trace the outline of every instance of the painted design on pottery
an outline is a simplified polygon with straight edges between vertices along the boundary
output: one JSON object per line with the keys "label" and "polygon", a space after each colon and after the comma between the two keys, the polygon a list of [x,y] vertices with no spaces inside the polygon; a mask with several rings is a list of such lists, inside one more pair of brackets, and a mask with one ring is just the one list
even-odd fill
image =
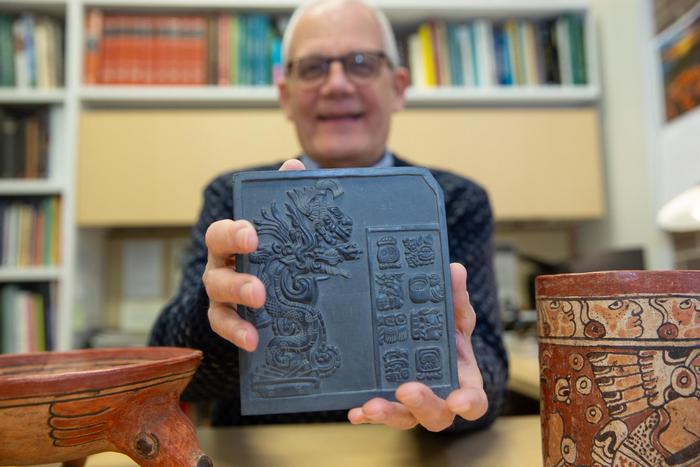
{"label": "painted design on pottery", "polygon": [[403,243],[405,251],[406,260],[409,266],[413,268],[430,265],[434,263],[435,259],[434,243],[432,235],[422,235],[415,237],[411,237],[403,239]]}
{"label": "painted design on pottery", "polygon": [[162,467],[174,465],[211,467],[211,460],[200,451],[190,421],[180,410],[177,403],[180,394],[192,377],[201,357],[201,352],[188,349],[162,348],[138,348],[134,349],[104,349],[0,356],[0,432],[12,435],[15,441],[0,444],[0,462],[6,465],[33,465],[74,460],[70,465],[84,465],[79,461],[92,454],[108,451],[125,453],[144,467]]}
{"label": "painted design on pottery", "polygon": [[700,342],[700,297],[696,295],[670,294],[631,294],[630,295],[591,297],[538,297],[537,306],[540,343],[540,376],[542,387],[543,456],[546,466],[572,466],[576,465],[666,467],[700,465]]}
{"label": "painted design on pottery", "polygon": [[602,339],[634,339],[634,338],[671,340],[700,338],[700,296],[679,295],[640,295],[621,297],[594,297],[585,300],[579,297],[545,298],[537,300],[539,336],[546,338],[571,338],[579,340]]}
{"label": "painted design on pottery", "polygon": [[397,241],[395,237],[389,236],[382,236],[377,242],[377,259],[380,270],[389,269],[396,269],[401,267],[400,258],[400,252],[397,246]]}
{"label": "painted design on pottery", "polygon": [[581,310],[585,303],[580,300],[565,300],[553,299],[551,300],[543,300],[537,301],[537,308],[540,318],[538,322],[540,335],[569,337],[575,334],[577,327],[575,319],[577,312]]}
{"label": "painted design on pottery", "polygon": [[377,286],[376,306],[378,310],[383,311],[398,309],[402,308],[404,301],[404,293],[402,283],[403,273],[393,274],[386,273],[384,274],[377,274],[375,277],[375,282]]}
{"label": "painted design on pottery", "polygon": [[444,291],[438,274],[433,273],[431,274],[419,274],[412,276],[409,280],[409,296],[412,302],[418,304],[427,303],[425,302],[439,303],[445,299]]}
{"label": "painted design on pottery", "polygon": [[442,379],[442,369],[440,348],[435,347],[429,348],[421,348],[416,351],[416,364],[417,378],[419,381],[426,380]]}
{"label": "painted design on pottery", "polygon": [[319,283],[332,277],[350,278],[350,272],[339,267],[343,262],[357,260],[362,253],[351,240],[353,221],[333,202],[344,193],[337,180],[319,180],[314,186],[293,189],[286,192],[290,201],[281,210],[274,201],[269,208],[260,210],[262,218],[254,220],[262,240],[258,250],[250,255],[250,262],[260,265],[257,273],[267,290],[267,297],[264,307],[251,314],[257,316],[254,322],[258,328],[271,327],[273,337],[265,344],[265,363],[254,370],[252,388],[260,397],[279,397],[314,393],[320,389],[320,379],[332,375],[341,365],[341,356],[337,347],[328,343],[323,315],[316,305],[320,292]]}
{"label": "painted design on pottery", "polygon": [[379,344],[394,344],[400,342],[406,341],[408,337],[408,320],[405,314],[401,313],[382,315],[377,317],[377,336]]}
{"label": "painted design on pottery", "polygon": [[663,316],[663,322],[659,327],[657,332],[659,337],[663,339],[690,338],[700,338],[700,297],[692,297],[683,296],[679,297],[655,298],[650,300],[650,305]]}
{"label": "painted design on pottery", "polygon": [[440,310],[432,308],[426,308],[413,311],[411,314],[411,335],[414,340],[423,340],[425,341],[438,340],[442,337],[444,325],[443,318]]}
{"label": "painted design on pottery", "polygon": [[387,351],[383,354],[384,372],[384,376],[387,381],[394,383],[407,381],[409,377],[409,363],[408,352],[403,349],[392,349]]}

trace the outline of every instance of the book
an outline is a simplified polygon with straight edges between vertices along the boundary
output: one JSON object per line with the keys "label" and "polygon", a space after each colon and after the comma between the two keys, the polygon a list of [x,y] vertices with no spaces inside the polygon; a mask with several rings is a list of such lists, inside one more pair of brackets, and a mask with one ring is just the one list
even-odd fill
{"label": "book", "polygon": [[19,290],[19,286],[12,284],[0,285],[0,324],[1,332],[0,351],[3,353],[14,353],[17,346],[17,322],[15,306]]}
{"label": "book", "polygon": [[553,19],[544,19],[535,23],[536,37],[541,55],[541,67],[538,78],[539,82],[543,84],[561,84],[561,80],[559,60],[559,47],[555,31],[557,22]]}
{"label": "book", "polygon": [[569,25],[565,17],[560,17],[555,20],[555,33],[558,46],[559,60],[559,68],[562,85],[573,85],[573,76],[572,57],[570,35],[568,29],[569,29]]}
{"label": "book", "polygon": [[463,45],[458,38],[458,25],[451,23],[447,23],[446,28],[447,45],[449,50],[450,76],[452,85],[457,86],[463,86],[465,82],[463,59],[461,51]]}
{"label": "book", "polygon": [[15,85],[15,74],[14,43],[12,27],[12,17],[6,13],[0,13],[0,86],[5,87],[11,87]]}
{"label": "book", "polygon": [[423,53],[422,60],[423,66],[425,73],[425,77],[422,81],[425,83],[426,87],[434,87],[438,85],[437,70],[435,58],[433,35],[431,29],[431,25],[428,23],[422,23],[417,30],[421,45],[420,49]]}

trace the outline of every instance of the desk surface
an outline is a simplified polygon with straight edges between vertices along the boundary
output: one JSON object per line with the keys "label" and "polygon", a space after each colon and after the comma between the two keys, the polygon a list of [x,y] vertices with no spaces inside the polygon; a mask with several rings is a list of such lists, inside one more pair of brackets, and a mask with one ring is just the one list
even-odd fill
{"label": "desk surface", "polygon": [[[380,466],[385,467],[489,467],[502,465],[541,466],[541,444],[539,416],[500,417],[489,429],[462,436],[452,437],[412,431],[399,431],[379,426],[354,426],[347,424],[284,425],[226,428],[202,428],[198,430],[198,437],[204,451],[213,459],[215,467],[346,467]],[[132,467],[138,465],[125,456],[113,453],[102,453],[89,458],[86,467]]]}

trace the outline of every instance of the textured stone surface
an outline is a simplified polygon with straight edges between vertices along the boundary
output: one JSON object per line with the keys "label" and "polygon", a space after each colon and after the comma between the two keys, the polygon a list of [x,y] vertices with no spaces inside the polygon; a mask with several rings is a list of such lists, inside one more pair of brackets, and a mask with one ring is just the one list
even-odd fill
{"label": "textured stone surface", "polygon": [[350,408],[377,396],[392,399],[395,389],[404,382],[416,380],[427,384],[444,397],[457,385],[453,320],[444,207],[441,189],[427,170],[414,168],[386,168],[274,172],[247,172],[234,176],[234,218],[254,221],[261,240],[257,252],[237,258],[238,269],[258,275],[266,286],[267,300],[263,308],[242,313],[260,330],[260,344],[254,353],[241,352],[241,401],[243,414],[277,413]]}

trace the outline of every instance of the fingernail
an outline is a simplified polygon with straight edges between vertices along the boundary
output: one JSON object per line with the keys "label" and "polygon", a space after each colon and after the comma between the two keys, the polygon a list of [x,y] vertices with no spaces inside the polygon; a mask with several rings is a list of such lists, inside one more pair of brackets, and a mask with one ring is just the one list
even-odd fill
{"label": "fingernail", "polygon": [[422,394],[420,392],[416,392],[408,395],[404,397],[404,402],[406,405],[413,406],[418,406],[422,403],[424,398]]}

